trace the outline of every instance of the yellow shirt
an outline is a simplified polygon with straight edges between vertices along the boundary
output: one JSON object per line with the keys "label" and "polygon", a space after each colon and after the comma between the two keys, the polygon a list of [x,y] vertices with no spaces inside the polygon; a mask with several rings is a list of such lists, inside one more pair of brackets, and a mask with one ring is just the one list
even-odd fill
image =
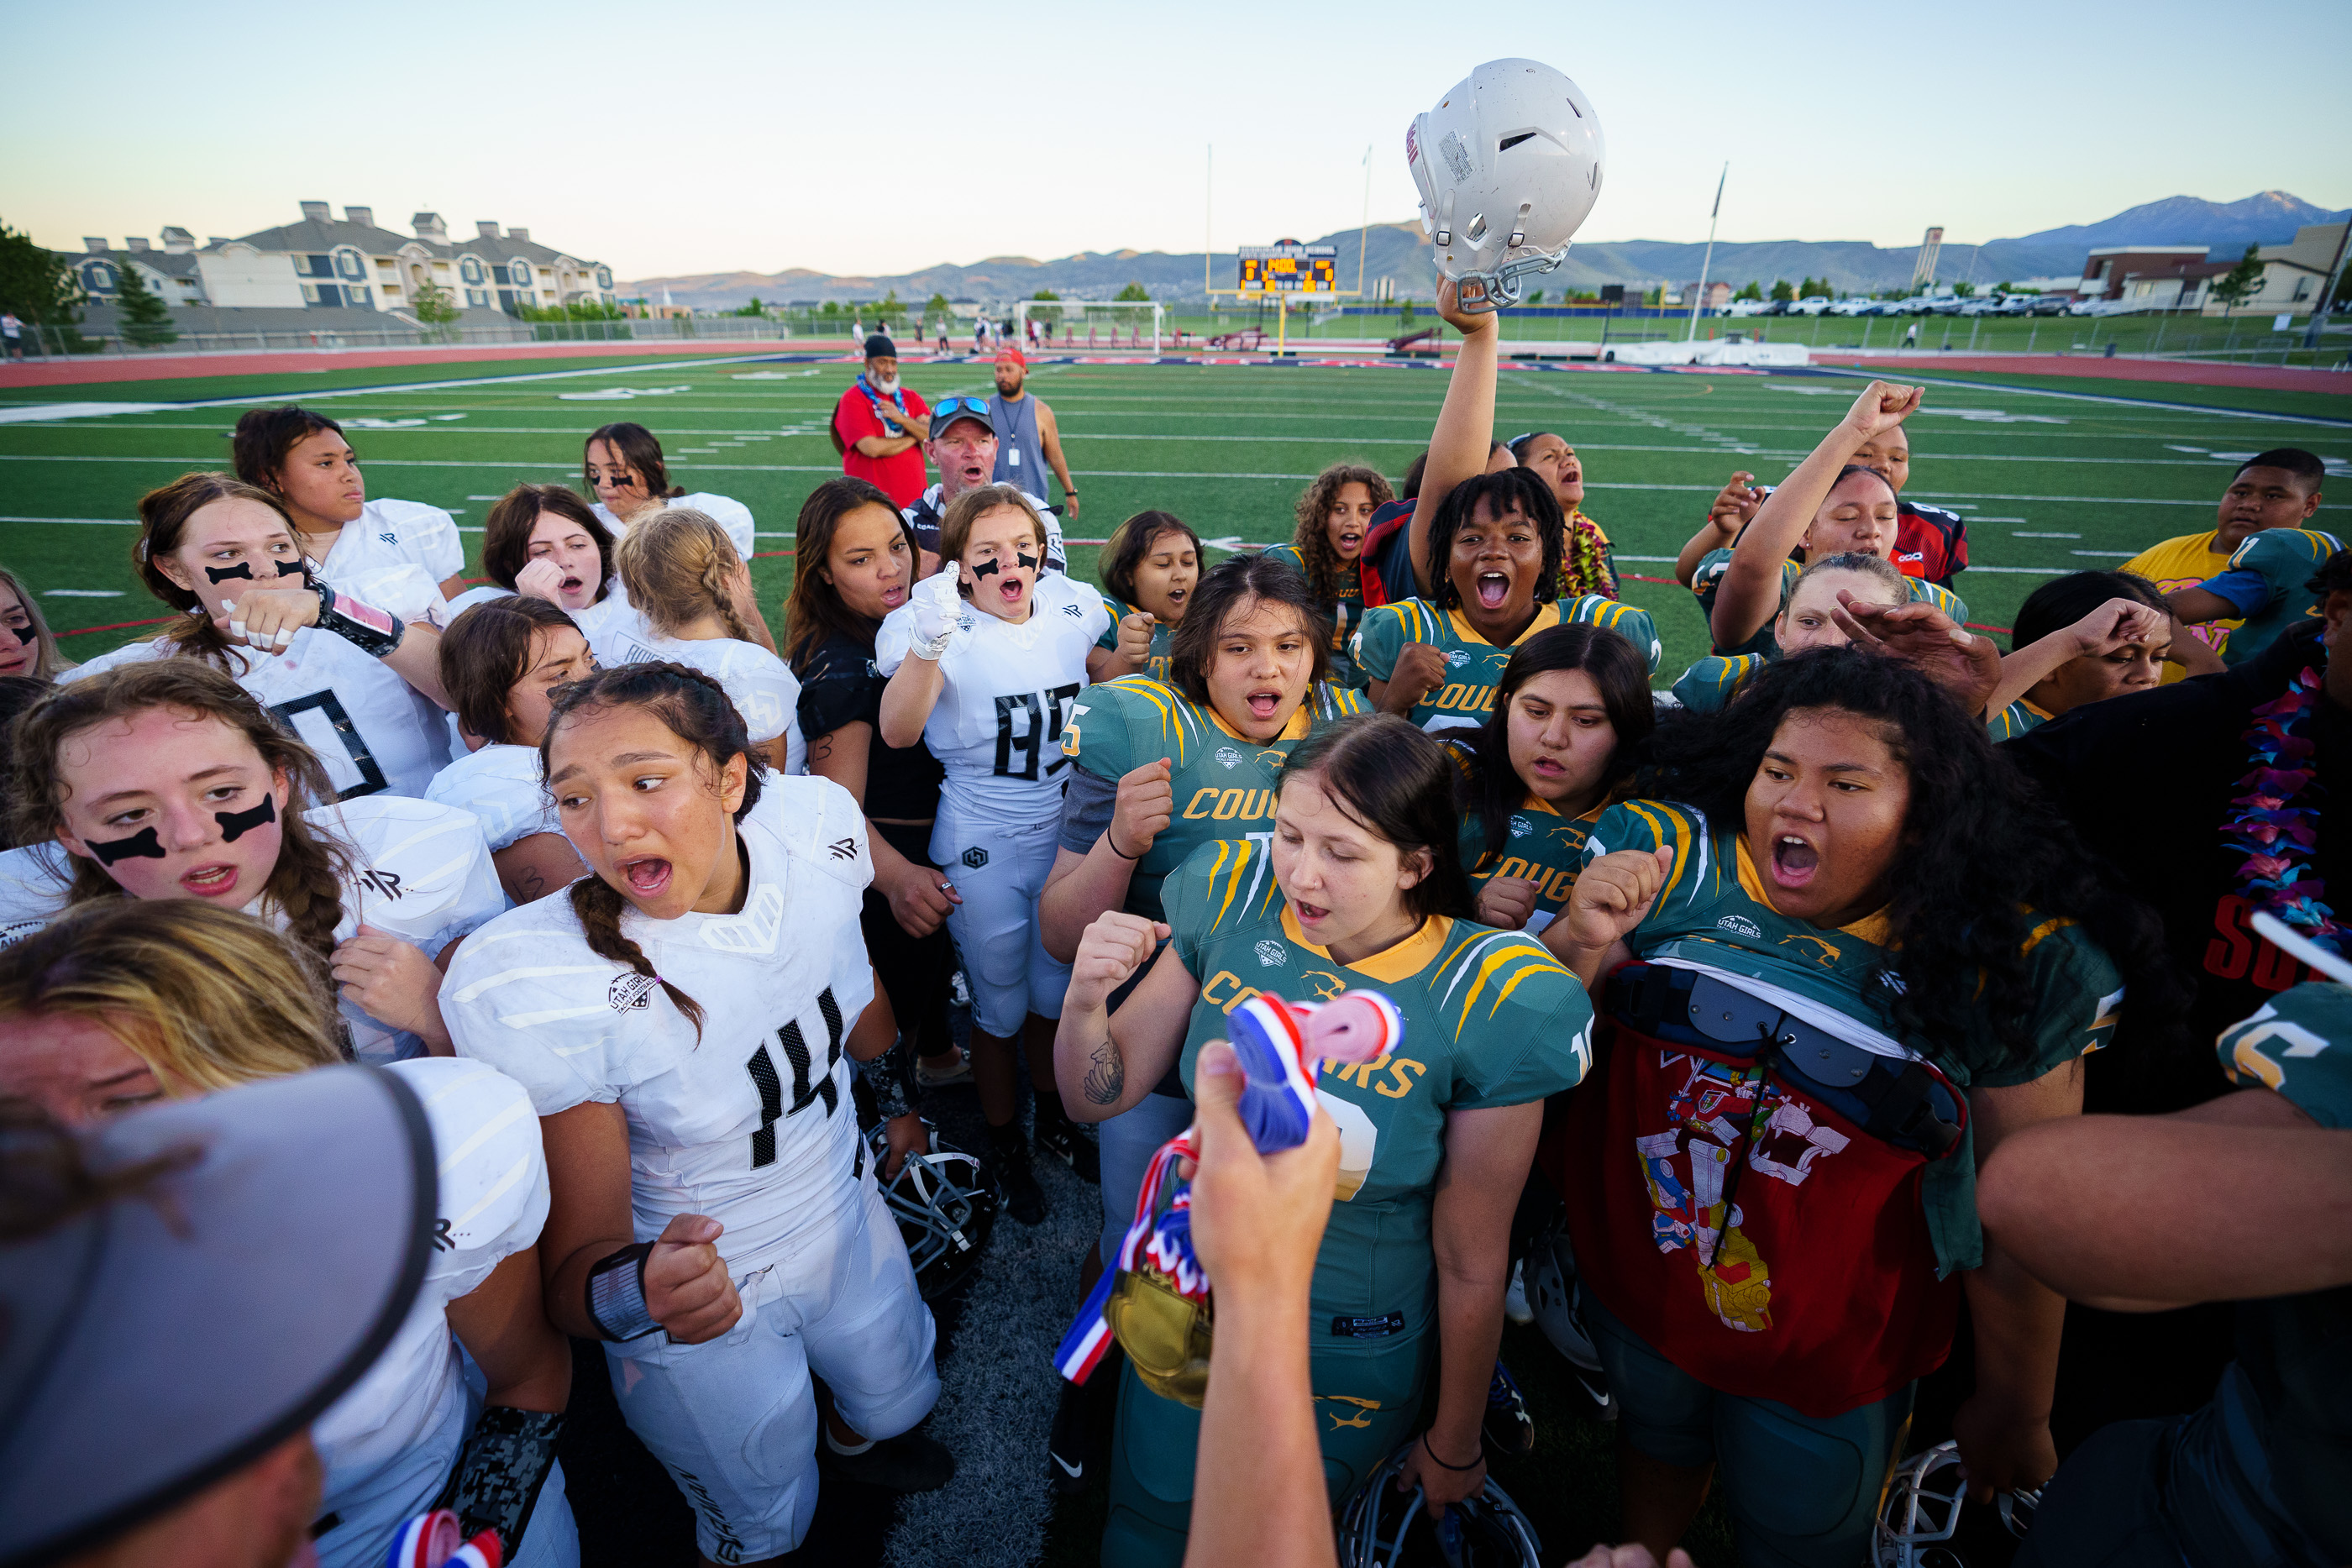
{"label": "yellow shirt", "polygon": [[[2161,594],[2196,586],[2225,570],[2232,550],[2220,548],[2218,528],[2197,535],[2175,538],[2152,546],[2125,564],[2121,570],[2150,580]],[[2242,623],[2238,620],[2220,620],[2186,629],[2219,653],[2226,647],[2230,631]],[[2183,677],[2182,666],[2168,664],[2162,677],[2167,685]]]}

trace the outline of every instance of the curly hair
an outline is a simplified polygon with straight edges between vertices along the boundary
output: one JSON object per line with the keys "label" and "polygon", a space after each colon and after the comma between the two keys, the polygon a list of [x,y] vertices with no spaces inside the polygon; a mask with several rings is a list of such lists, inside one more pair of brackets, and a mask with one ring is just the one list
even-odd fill
{"label": "curly hair", "polygon": [[1475,780],[1471,799],[1483,829],[1486,855],[1499,854],[1508,839],[1510,817],[1525,801],[1529,789],[1511,765],[1507,718],[1513,697],[1521,687],[1540,674],[1582,670],[1593,679],[1616,737],[1615,751],[1603,787],[1612,789],[1632,773],[1634,758],[1644,748],[1656,725],[1646,658],[1620,632],[1580,623],[1547,628],[1513,651],[1496,689],[1492,709],[1475,735]]}
{"label": "curly hair", "polygon": [[1532,471],[1514,467],[1475,476],[1455,486],[1439,505],[1429,531],[1427,565],[1433,603],[1443,610],[1461,601],[1450,576],[1450,558],[1454,538],[1483,503],[1496,519],[1516,510],[1536,528],[1543,555],[1532,601],[1538,607],[1558,599],[1566,545],[1566,520],[1552,488]]}
{"label": "curly hair", "polygon": [[667,507],[635,523],[614,549],[614,561],[632,606],[656,635],[669,636],[708,614],[717,617],[733,640],[756,643],[756,635],[739,612],[733,595],[734,574],[743,564],[722,526],[704,513],[688,507]]}
{"label": "curly hair", "polygon": [[[2155,917],[2090,855],[1969,716],[1924,675],[1906,664],[1850,647],[1812,649],[1762,668],[1738,699],[1715,715],[1686,714],[1662,725],[1651,741],[1653,767],[1639,782],[1643,793],[1689,803],[1723,829],[1744,832],[1747,799],[1762,759],[1785,718],[1800,711],[1838,710],[1873,722],[1909,778],[1898,874],[1890,878],[1888,966],[1900,962],[1899,985],[1871,987],[1871,998],[1895,1034],[1978,1074],[2012,1065],[2034,1051],[2029,1026],[2037,998],[2026,950],[2037,925],[2053,917],[2076,922],[2122,974],[2134,1029],[2160,1030],[2167,1046],[2179,1040],[2184,994]],[[1983,1056],[1981,1037],[1989,1035],[2000,1054]],[[1987,1027],[1977,1036],[1969,1024],[1979,1017]]]}
{"label": "curly hair", "polygon": [[[640,663],[613,668],[556,689],[547,728],[540,747],[542,778],[551,776],[551,746],[568,720],[620,707],[642,708],[653,714],[675,735],[700,751],[719,774],[738,756],[746,759],[745,793],[732,818],[740,825],[758,801],[767,768],[763,752],[750,740],[744,719],[719,681],[698,669],[674,663]],[[620,921],[629,904],[621,891],[598,873],[573,881],[567,893],[591,951],[608,960],[625,964],[640,977],[656,981],[679,1012],[693,1022],[699,1040],[705,1011],[692,997],[659,975],[642,949],[622,931]]]}
{"label": "curly hair", "polygon": [[[355,872],[351,852],[336,839],[311,827],[302,813],[306,805],[337,799],[322,764],[310,747],[276,722],[259,702],[224,673],[191,659],[133,662],[56,689],[17,721],[9,792],[16,842],[51,842],[64,825],[59,756],[67,740],[99,725],[159,708],[217,720],[244,736],[273,773],[287,776],[292,790],[283,813],[278,857],[263,887],[263,897],[287,918],[289,939],[324,964],[331,960],[342,915],[341,888]],[[124,896],[120,886],[91,859],[74,856],[68,904]]]}
{"label": "curly hair", "polygon": [[1328,538],[1328,518],[1343,488],[1350,483],[1364,485],[1375,507],[1388,504],[1396,497],[1387,479],[1376,470],[1361,464],[1336,463],[1324,469],[1301,494],[1296,507],[1293,545],[1299,552],[1310,591],[1318,601],[1332,601],[1341,595],[1343,565]]}

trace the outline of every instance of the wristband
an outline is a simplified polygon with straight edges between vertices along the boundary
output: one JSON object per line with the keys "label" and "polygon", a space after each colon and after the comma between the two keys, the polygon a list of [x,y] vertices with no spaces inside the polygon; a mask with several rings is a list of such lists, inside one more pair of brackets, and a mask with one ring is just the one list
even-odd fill
{"label": "wristband", "polygon": [[1103,835],[1103,841],[1110,847],[1114,854],[1124,860],[1131,862],[1139,862],[1141,854],[1130,855],[1118,850],[1115,840],[1110,831],[1107,829]]}
{"label": "wristband", "polygon": [[403,642],[404,629],[383,612],[348,597],[339,597],[326,582],[313,583],[320,603],[318,626],[339,636],[372,656],[381,659],[394,652]]}
{"label": "wristband", "polygon": [[1421,1440],[1425,1452],[1432,1460],[1445,1470],[1460,1473],[1476,1469],[1485,1463],[1483,1452],[1468,1464],[1457,1466],[1449,1463],[1435,1454],[1428,1440],[1428,1435],[1425,1430]]}
{"label": "wristband", "polygon": [[661,1325],[651,1316],[644,1287],[644,1270],[653,1244],[638,1243],[610,1254],[591,1268],[585,1288],[587,1314],[604,1339],[626,1343],[652,1333]]}
{"label": "wristband", "polygon": [[486,1529],[496,1529],[503,1544],[505,1560],[511,1563],[520,1551],[525,1526],[556,1459],[556,1443],[564,1423],[564,1415],[490,1405],[483,1409],[463,1448],[457,1468],[439,1504],[458,1514],[461,1532],[471,1538]]}

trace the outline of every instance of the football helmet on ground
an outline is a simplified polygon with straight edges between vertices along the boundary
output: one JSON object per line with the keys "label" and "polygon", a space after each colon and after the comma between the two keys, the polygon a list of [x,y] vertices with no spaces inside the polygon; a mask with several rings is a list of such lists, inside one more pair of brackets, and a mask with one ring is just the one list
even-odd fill
{"label": "football helmet on ground", "polygon": [[1370,1475],[1343,1505],[1337,1534],[1339,1568],[1404,1568],[1408,1564],[1444,1564],[1445,1568],[1538,1568],[1541,1543],[1531,1523],[1502,1488],[1489,1478],[1481,1492],[1450,1507],[1442,1520],[1424,1513],[1423,1491],[1399,1492],[1393,1483],[1406,1458],[1422,1441],[1418,1434]]}
{"label": "football helmet on ground", "polygon": [[[979,1260],[1003,1198],[996,1181],[978,1157],[943,1143],[929,1121],[924,1122],[930,1152],[908,1155],[897,1177],[880,1182],[885,1201],[898,1223],[923,1298],[928,1301],[955,1286]],[[878,1177],[889,1154],[881,1126],[867,1134]]]}
{"label": "football helmet on ground", "polygon": [[1872,1546],[1874,1568],[2006,1568],[2031,1527],[2041,1493],[2031,1489],[1997,1496],[1994,1508],[1968,1503],[1968,1484],[1956,1443],[1948,1440],[1906,1459],[1891,1471],[1881,1502]]}

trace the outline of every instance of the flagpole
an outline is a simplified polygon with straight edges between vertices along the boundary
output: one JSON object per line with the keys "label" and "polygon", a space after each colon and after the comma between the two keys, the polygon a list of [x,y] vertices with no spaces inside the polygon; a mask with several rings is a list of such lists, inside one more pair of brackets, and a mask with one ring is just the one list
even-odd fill
{"label": "flagpole", "polygon": [[1718,185],[1710,216],[1710,231],[1703,261],[1702,271],[1692,307],[1686,341],[1695,340],[1696,323],[1705,296],[1708,272],[1711,267],[1712,248],[1715,242],[1722,194],[1727,176],[1727,160],[1719,176]]}

